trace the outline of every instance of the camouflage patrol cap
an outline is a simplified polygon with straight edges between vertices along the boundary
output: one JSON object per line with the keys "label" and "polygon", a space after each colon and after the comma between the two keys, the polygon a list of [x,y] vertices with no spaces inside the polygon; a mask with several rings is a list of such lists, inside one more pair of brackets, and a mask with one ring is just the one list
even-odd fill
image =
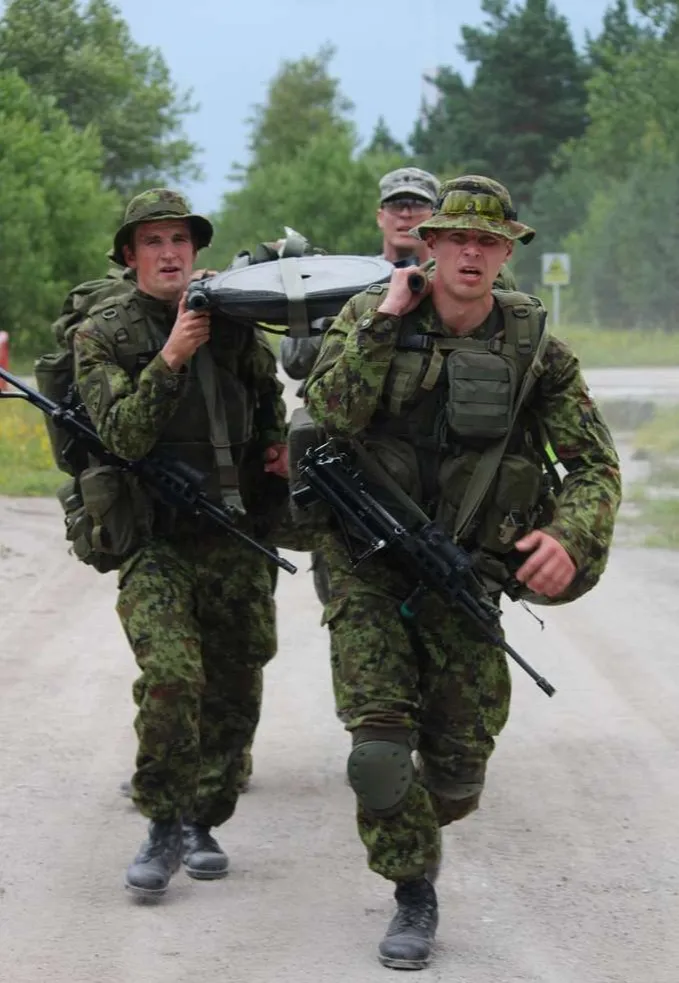
{"label": "camouflage patrol cap", "polygon": [[384,203],[388,199],[402,196],[423,198],[433,206],[438,198],[440,185],[438,180],[433,174],[416,167],[406,167],[397,169],[386,174],[379,181],[380,203]]}
{"label": "camouflage patrol cap", "polygon": [[491,233],[513,241],[530,242],[535,235],[535,230],[518,221],[508,190],[498,182],[482,175],[465,175],[444,183],[432,215],[412,229],[410,234],[417,238],[422,238],[421,232],[438,229],[474,229]]}
{"label": "camouflage patrol cap", "polygon": [[189,222],[193,239],[197,250],[209,246],[213,233],[213,226],[205,217],[192,213],[186,198],[178,192],[162,188],[155,188],[140,193],[131,200],[126,209],[123,223],[115,234],[112,255],[113,261],[126,266],[123,254],[123,246],[130,243],[132,231],[136,225],[147,222],[184,219]]}

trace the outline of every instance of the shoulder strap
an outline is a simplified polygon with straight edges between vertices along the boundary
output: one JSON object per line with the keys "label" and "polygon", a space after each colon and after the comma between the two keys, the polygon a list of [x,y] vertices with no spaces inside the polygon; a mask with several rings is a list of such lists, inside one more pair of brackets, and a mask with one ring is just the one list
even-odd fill
{"label": "shoulder strap", "polygon": [[221,497],[226,508],[243,514],[245,511],[239,490],[238,470],[233,460],[225,405],[219,386],[214,360],[207,345],[202,345],[195,353],[197,374],[206,403],[210,428],[210,440],[213,447],[218,471]]}

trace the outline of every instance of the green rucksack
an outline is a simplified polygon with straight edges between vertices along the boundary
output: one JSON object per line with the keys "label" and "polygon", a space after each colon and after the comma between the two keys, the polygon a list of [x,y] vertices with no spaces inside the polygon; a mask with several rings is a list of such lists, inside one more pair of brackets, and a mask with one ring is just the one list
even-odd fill
{"label": "green rucksack", "polygon": [[[104,302],[113,301],[129,293],[135,284],[134,271],[111,263],[108,274],[104,277],[79,284],[70,291],[63,305],[61,314],[51,327],[58,347],[56,351],[39,355],[34,364],[34,371],[39,391],[53,401],[73,409],[77,399],[74,386],[73,338],[76,330],[94,307]],[[47,428],[53,456],[58,468],[71,476],[76,476],[87,464],[86,456],[75,448],[71,437],[47,419]]]}
{"label": "green rucksack", "polygon": [[[141,507],[136,500],[130,504],[128,484],[124,475],[115,468],[93,465],[86,451],[64,430],[46,418],[47,430],[55,463],[59,469],[69,475],[69,479],[56,493],[64,511],[67,541],[71,544],[71,552],[79,559],[102,573],[117,569],[123,558],[135,545],[121,520],[129,504],[136,510]],[[60,315],[52,327],[57,345],[56,351],[40,355],[33,364],[38,389],[43,395],[69,409],[76,409],[80,401],[74,383],[73,338],[78,327],[96,306],[112,302],[130,292],[135,283],[134,271],[112,264],[106,277],[79,284],[69,292]],[[112,527],[121,531],[114,544],[108,532],[117,514],[121,517]]]}

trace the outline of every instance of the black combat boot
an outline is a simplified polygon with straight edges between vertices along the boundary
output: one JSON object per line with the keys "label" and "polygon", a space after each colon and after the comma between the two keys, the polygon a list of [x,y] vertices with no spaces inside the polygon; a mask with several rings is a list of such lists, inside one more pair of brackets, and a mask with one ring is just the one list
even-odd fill
{"label": "black combat boot", "polygon": [[183,847],[182,858],[187,874],[194,879],[212,880],[224,877],[228,871],[228,858],[215,839],[210,834],[210,826],[203,825],[193,822],[184,822],[182,829]]}
{"label": "black combat boot", "polygon": [[386,935],[379,945],[379,960],[384,966],[400,969],[422,969],[428,964],[438,922],[438,909],[436,893],[433,885],[426,876],[415,880],[398,883],[395,892],[397,910],[389,925]]}
{"label": "black combat boot", "polygon": [[182,844],[182,831],[181,820],[150,821],[148,834],[132,864],[128,867],[125,878],[125,886],[139,897],[154,898],[162,896],[166,891],[170,878],[180,867]]}

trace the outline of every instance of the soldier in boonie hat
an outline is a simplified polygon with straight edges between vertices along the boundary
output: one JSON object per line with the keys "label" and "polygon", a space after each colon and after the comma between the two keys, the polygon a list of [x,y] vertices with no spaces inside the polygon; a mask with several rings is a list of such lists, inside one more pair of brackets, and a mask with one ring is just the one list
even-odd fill
{"label": "soldier in boonie hat", "polygon": [[480,175],[465,175],[444,183],[432,215],[413,228],[411,234],[417,238],[423,238],[422,233],[429,230],[446,229],[473,229],[490,233],[513,241],[530,242],[535,235],[535,230],[518,221],[508,190],[497,181]]}
{"label": "soldier in boonie hat", "polygon": [[141,223],[172,220],[185,220],[189,223],[194,244],[197,250],[210,245],[214,228],[208,219],[192,212],[186,198],[178,192],[163,188],[145,190],[133,198],[126,208],[123,223],[115,234],[112,259],[124,267],[126,263],[122,246],[130,245],[133,229]]}

